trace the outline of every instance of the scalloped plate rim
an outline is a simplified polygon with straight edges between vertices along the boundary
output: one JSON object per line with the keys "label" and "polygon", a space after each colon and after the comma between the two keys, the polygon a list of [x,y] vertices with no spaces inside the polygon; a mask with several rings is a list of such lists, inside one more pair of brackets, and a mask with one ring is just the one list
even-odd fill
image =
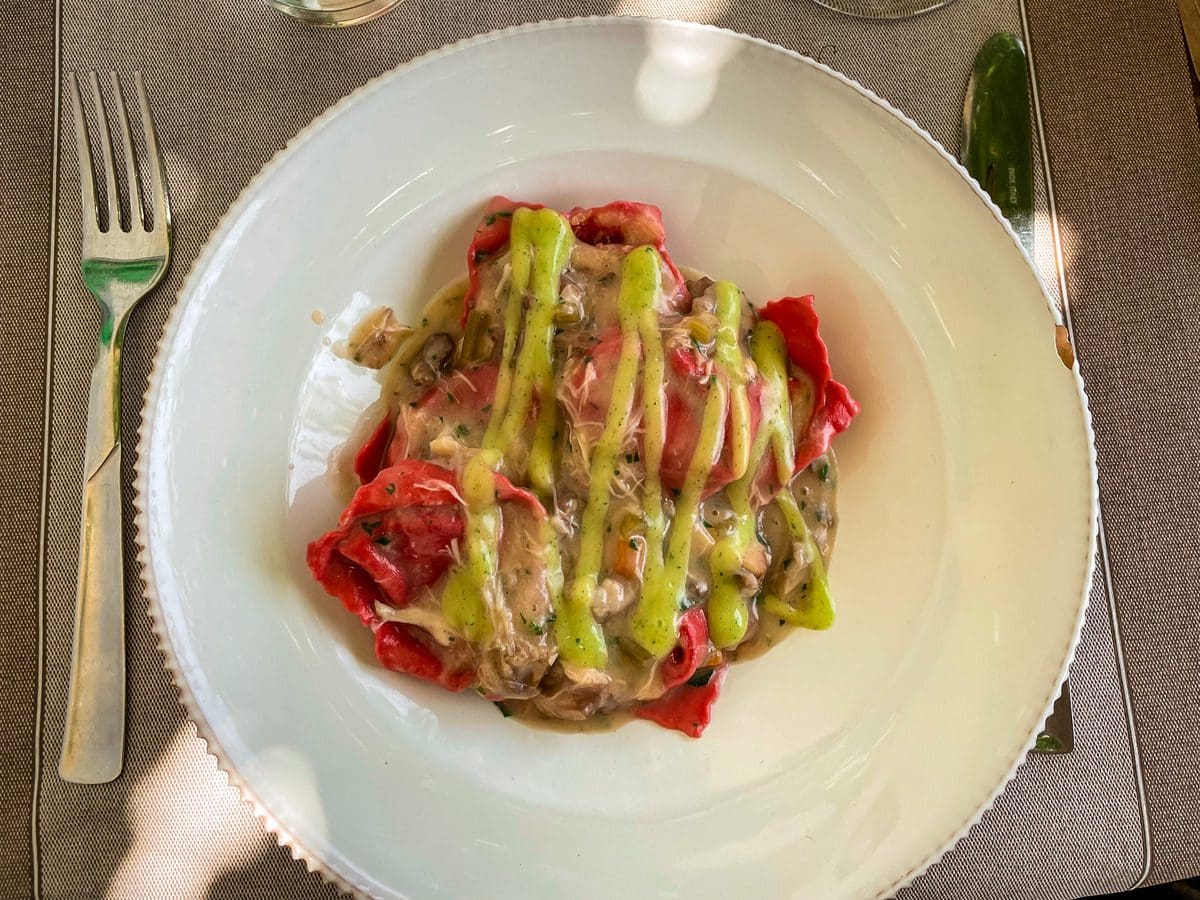
{"label": "scalloped plate rim", "polygon": [[[137,445],[134,500],[137,558],[149,618],[166,669],[178,691],[180,702],[210,755],[260,823],[297,860],[339,890],[363,900],[371,900],[371,894],[296,840],[260,801],[224,752],[192,691],[162,622],[161,602],[151,576],[149,552],[147,494],[148,413],[154,409],[161,385],[161,370],[180,323],[187,299],[196,289],[200,272],[206,267],[235,224],[272,177],[300,147],[352,105],[361,102],[405,73],[440,59],[511,36],[538,32],[627,22],[660,23],[684,29],[720,33],[785,56],[838,82],[914,131],[957,174],[1008,235],[1035,276],[1049,312],[1056,324],[1062,324],[1061,315],[1032,259],[997,206],[960,165],[926,130],[884,99],[856,81],[807,56],[771,42],[714,25],[644,16],[587,16],[550,19],[487,32],[442,46],[378,75],[327,108],[278,151],[252,179],[210,233],[181,286],[157,346],[143,398]],[[1099,503],[1094,433],[1089,405],[1077,359],[1071,370],[1085,427],[1091,490],[1091,514],[1089,555],[1073,633],[1064,651],[1059,676],[1044,703],[1040,722],[1049,716],[1080,641],[1094,573]],[[983,818],[1018,771],[1034,744],[1039,728],[1035,727],[1000,783],[972,815],[953,831],[934,854],[879,890],[877,897],[888,897],[912,882],[936,863]]]}

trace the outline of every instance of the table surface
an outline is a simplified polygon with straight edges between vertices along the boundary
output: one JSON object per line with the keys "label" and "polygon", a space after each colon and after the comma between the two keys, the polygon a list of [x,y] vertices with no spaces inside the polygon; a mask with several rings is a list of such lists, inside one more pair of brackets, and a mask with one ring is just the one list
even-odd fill
{"label": "table surface", "polygon": [[371,77],[444,42],[521,21],[600,12],[640,13],[713,22],[812,54],[877,90],[954,151],[963,82],[974,50],[993,30],[1028,30],[1042,124],[1038,180],[1038,264],[1071,323],[1096,427],[1103,525],[1097,574],[1079,654],[1073,669],[1077,750],[1066,757],[1031,757],[982,823],[902,897],[1074,897],[1200,874],[1200,638],[1200,575],[1193,564],[1200,541],[1200,433],[1194,415],[1200,387],[1200,140],[1180,25],[1173,0],[1008,0],[965,0],[910,23],[859,23],[794,0],[563,0],[516,0],[506,8],[479,9],[456,0],[412,0],[375,23],[330,33],[302,28],[252,0],[161,0],[152,6],[111,0],[55,0],[4,19],[0,88],[5,158],[18,177],[0,180],[0,260],[5,278],[0,346],[0,455],[11,473],[0,486],[0,575],[9,598],[0,619],[0,896],[89,897],[111,896],[316,897],[334,893],[267,837],[219,773],[178,706],[150,635],[135,567],[128,565],[131,726],[125,776],[111,785],[86,788],[62,783],[54,772],[61,732],[75,571],[83,413],[96,317],[78,275],[79,210],[73,156],[56,73],[76,68],[145,69],[163,137],[179,224],[172,277],[130,324],[124,392],[125,447],[132,447],[146,372],[173,294],[213,223],[259,167],[318,111]]}

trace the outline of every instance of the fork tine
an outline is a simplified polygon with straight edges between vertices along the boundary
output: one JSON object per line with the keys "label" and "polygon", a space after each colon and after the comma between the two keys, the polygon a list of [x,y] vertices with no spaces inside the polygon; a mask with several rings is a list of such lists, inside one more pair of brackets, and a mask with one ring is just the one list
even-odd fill
{"label": "fork tine", "polygon": [[141,202],[140,182],[138,177],[126,105],[120,80],[115,71],[110,71],[110,79],[121,139],[124,149],[129,205],[129,219],[131,231],[136,223],[145,226],[145,218]]}
{"label": "fork tine", "polygon": [[70,88],[74,116],[81,196],[85,238],[92,231],[98,230],[99,222],[96,205],[95,184],[86,124],[78,80],[75,72],[71,72],[68,84]]}
{"label": "fork tine", "polygon": [[99,139],[102,155],[107,197],[108,215],[108,231],[119,230],[121,226],[120,219],[119,199],[116,182],[111,137],[107,115],[101,94],[97,75],[94,70],[88,73],[97,123],[101,133]]}
{"label": "fork tine", "polygon": [[151,111],[147,99],[141,72],[135,70],[134,77],[144,135],[144,140],[149,157],[146,169],[150,183],[150,193],[153,209],[154,231],[158,231],[162,225],[169,233],[171,226],[171,214],[165,174]]}

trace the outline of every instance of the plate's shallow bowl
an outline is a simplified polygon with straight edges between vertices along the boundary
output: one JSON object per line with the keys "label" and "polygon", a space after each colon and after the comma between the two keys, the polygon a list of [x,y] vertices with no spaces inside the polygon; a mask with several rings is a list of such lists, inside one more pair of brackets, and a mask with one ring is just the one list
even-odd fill
{"label": "plate's shallow bowl", "polygon": [[[926,865],[974,820],[1014,770],[1048,708],[1076,640],[1089,575],[1095,504],[1090,434],[1079,378],[1054,355],[1052,313],[1034,272],[996,212],[941,150],[877,98],[823,68],[778,48],[709,28],[632,20],[587,20],[526,27],[445,50],[386,76],[333,109],[271,164],[231,211],[193,271],[164,338],[148,397],[139,468],[139,528],[152,612],[188,708],[222,765],[294,848],[342,886],[381,896],[757,896],[860,897],[886,894]],[[734,669],[705,738],[694,742],[640,722],[606,735],[552,734],[505,721],[479,697],[450,695],[384,671],[371,658],[369,635],[308,579],[303,545],[331,525],[345,497],[325,474],[329,458],[379,391],[372,374],[339,360],[329,348],[368,306],[385,302],[411,316],[437,287],[459,274],[474,218],[493,192],[564,207],[630,197],[662,206],[675,259],[736,280],[758,302],[785,293],[815,293],[835,371],[861,400],[864,412],[841,441],[841,529],[832,572],[841,615],[832,632],[798,634],[759,660]]]}

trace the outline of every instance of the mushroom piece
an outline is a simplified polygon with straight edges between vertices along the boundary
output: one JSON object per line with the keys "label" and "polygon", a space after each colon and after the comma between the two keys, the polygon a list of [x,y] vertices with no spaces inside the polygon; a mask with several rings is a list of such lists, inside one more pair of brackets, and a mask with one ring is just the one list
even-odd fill
{"label": "mushroom piece", "polygon": [[372,369],[379,369],[386,365],[396,354],[403,340],[413,330],[400,324],[389,307],[379,307],[367,315],[354,329],[347,341],[347,355],[356,363]]}
{"label": "mushroom piece", "polygon": [[567,272],[563,274],[561,281],[559,301],[554,314],[555,326],[566,327],[578,325],[584,320],[585,315],[583,302],[585,294],[584,288],[572,273]]}
{"label": "mushroom piece", "polygon": [[432,383],[440,373],[448,369],[452,363],[455,347],[454,339],[443,331],[429,337],[422,348],[420,356],[410,367],[410,375],[415,385],[422,386]]}
{"label": "mushroom piece", "polygon": [[685,282],[688,293],[694,299],[704,295],[712,287],[715,282],[706,275],[697,279],[690,279]]}
{"label": "mushroom piece", "polygon": [[612,687],[611,678],[604,673],[591,670],[568,673],[560,661],[551,666],[541,683],[541,693],[532,699],[535,705],[544,715],[553,718],[580,721],[591,717],[611,701]]}

